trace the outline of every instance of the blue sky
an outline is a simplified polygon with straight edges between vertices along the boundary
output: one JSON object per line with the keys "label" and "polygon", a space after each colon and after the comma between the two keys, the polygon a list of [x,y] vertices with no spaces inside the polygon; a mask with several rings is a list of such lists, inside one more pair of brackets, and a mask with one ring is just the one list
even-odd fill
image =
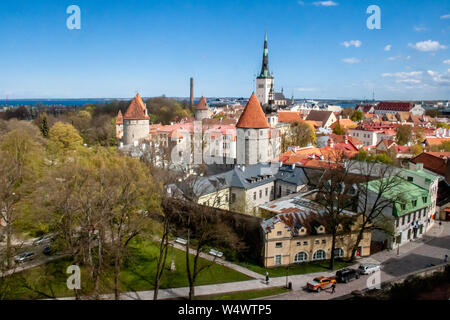
{"label": "blue sky", "polygon": [[[127,1],[101,0],[0,0],[0,98],[64,98],[131,97],[138,91],[144,96],[187,96],[189,92],[189,77],[195,77],[195,96],[249,96],[254,89],[254,75],[259,72],[262,58],[264,31],[268,31],[270,68],[275,76],[275,90],[282,90],[289,98],[293,93],[296,98],[371,98],[374,89],[376,99],[450,99],[450,0],[417,1],[413,0],[337,0],[329,1],[303,0],[270,1],[266,0],[226,1],[131,0]],[[66,7],[75,4],[81,8],[81,30],[69,30],[66,26]],[[378,5],[381,10],[381,30],[369,30],[365,23],[370,15],[365,12],[369,5]]]}

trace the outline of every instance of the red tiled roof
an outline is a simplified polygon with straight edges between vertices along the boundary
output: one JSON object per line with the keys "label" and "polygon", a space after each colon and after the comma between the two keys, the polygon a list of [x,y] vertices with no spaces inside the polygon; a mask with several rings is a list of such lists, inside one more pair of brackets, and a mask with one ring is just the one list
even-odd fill
{"label": "red tiled roof", "polygon": [[119,110],[116,121],[116,124],[119,125],[123,124],[123,116],[121,110]]}
{"label": "red tiled roof", "polygon": [[123,119],[128,120],[148,120],[149,118],[146,114],[145,110],[146,110],[145,104],[143,103],[142,99],[138,93],[134,99],[132,101],[126,111],[123,117]]}
{"label": "red tiled roof", "polygon": [[303,121],[303,120],[301,116],[301,112],[293,112],[282,111],[278,112],[278,122],[287,123],[299,122]]}
{"label": "red tiled roof", "polygon": [[450,138],[426,138],[427,144],[431,146],[436,145],[440,145],[444,143],[445,142],[450,141]]}
{"label": "red tiled roof", "polygon": [[409,112],[414,106],[414,104],[409,102],[380,102],[375,108],[375,110],[397,111],[400,112],[400,111]]}
{"label": "red tiled roof", "polygon": [[200,100],[195,109],[198,110],[208,110],[208,106],[207,103],[206,98],[202,96]]}
{"label": "red tiled roof", "polygon": [[345,129],[357,127],[357,124],[351,120],[349,119],[341,119],[331,125],[330,128],[333,129],[337,126],[338,122],[341,127],[341,128]]}
{"label": "red tiled roof", "polygon": [[446,172],[446,159],[450,159],[450,152],[427,152],[419,155],[410,160],[412,162],[416,164],[419,163],[423,163],[423,167],[426,169],[436,173],[440,175],[445,176]]}
{"label": "red tiled roof", "polygon": [[238,128],[270,128],[270,126],[266,119],[265,114],[261,107],[261,106],[255,94],[252,94],[243,112],[240,117],[238,122],[236,126]]}

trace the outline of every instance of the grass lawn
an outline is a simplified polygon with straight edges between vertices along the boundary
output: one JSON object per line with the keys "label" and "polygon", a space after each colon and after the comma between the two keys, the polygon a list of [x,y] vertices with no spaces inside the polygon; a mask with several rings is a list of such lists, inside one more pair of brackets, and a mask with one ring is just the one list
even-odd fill
{"label": "grass lawn", "polygon": [[[5,280],[9,282],[8,299],[45,299],[53,296],[60,297],[73,296],[73,292],[66,287],[66,282],[69,275],[65,273],[68,266],[72,264],[70,258],[66,258],[10,276]],[[127,263],[122,267],[121,276],[121,292],[152,290],[154,279],[157,254],[159,250],[157,244],[149,241],[135,242],[130,245],[130,255]],[[161,280],[161,289],[188,286],[187,276],[185,270],[185,252],[174,248],[169,248],[166,267],[167,269]],[[214,264],[199,274],[196,283],[198,285],[250,280],[248,276],[223,266]],[[113,293],[113,281],[112,270],[108,269],[103,272],[107,275],[101,285],[101,293]],[[83,292],[89,292],[92,288],[92,279],[86,268],[82,268],[81,284]],[[176,271],[169,271],[172,258],[175,263]],[[200,264],[203,265],[210,262],[200,258]]]}
{"label": "grass lawn", "polygon": [[254,299],[276,295],[291,291],[283,287],[277,287],[273,288],[263,289],[244,291],[236,292],[222,294],[212,295],[199,296],[194,299],[196,300],[245,300]]}
{"label": "grass lawn", "polygon": [[[326,261],[321,261],[305,263],[298,264],[289,266],[289,275],[303,274],[330,271],[328,268],[329,266],[329,260],[324,260]],[[239,262],[238,264],[246,268],[263,275],[268,271],[270,277],[279,277],[286,276],[286,267],[266,268],[255,264],[243,262]],[[335,261],[335,271],[351,265],[355,263],[350,263],[342,261]]]}

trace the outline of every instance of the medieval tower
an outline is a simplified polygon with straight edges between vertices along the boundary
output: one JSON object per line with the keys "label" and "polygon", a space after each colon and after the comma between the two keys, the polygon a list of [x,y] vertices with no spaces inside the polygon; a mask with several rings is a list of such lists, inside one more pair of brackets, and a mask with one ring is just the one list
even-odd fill
{"label": "medieval tower", "polygon": [[252,94],[236,126],[237,146],[237,164],[250,165],[260,163],[264,163],[269,161],[269,150],[270,146],[269,137],[270,127],[264,112],[256,95]]}
{"label": "medieval tower", "polygon": [[132,101],[123,116],[123,140],[122,138],[123,145],[137,144],[142,140],[148,138],[149,134],[149,118],[146,106],[138,93]]}
{"label": "medieval tower", "polygon": [[201,97],[201,98],[195,109],[195,120],[197,121],[201,121],[204,119],[209,119],[210,117],[210,113],[208,105],[205,97]]}
{"label": "medieval tower", "polygon": [[266,105],[269,101],[269,96],[273,87],[274,78],[269,71],[268,50],[267,33],[265,34],[264,47],[262,65],[261,71],[259,75],[256,79],[256,95],[261,105]]}

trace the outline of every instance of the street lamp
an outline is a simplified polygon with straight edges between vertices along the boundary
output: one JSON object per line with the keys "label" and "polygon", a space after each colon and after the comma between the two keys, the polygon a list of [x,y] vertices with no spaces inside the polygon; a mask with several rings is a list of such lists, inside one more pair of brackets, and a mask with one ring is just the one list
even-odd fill
{"label": "street lamp", "polygon": [[289,288],[288,285],[288,275],[289,265],[287,265],[286,268],[286,288],[288,289]]}

